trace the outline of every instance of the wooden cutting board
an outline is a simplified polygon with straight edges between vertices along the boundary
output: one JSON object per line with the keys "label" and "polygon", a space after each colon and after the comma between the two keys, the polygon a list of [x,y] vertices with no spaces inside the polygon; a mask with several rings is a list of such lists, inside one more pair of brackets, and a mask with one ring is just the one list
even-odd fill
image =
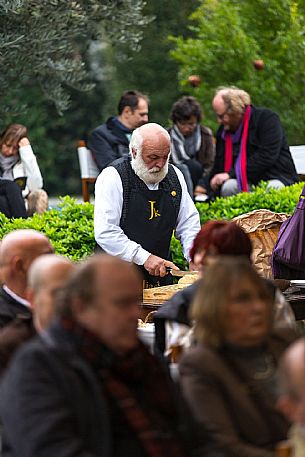
{"label": "wooden cutting board", "polygon": [[143,289],[143,304],[162,304],[168,300],[176,293],[183,288],[187,287],[198,279],[198,274],[191,274],[186,276],[185,276],[179,280],[178,284],[171,285],[152,288],[147,289]]}
{"label": "wooden cutting board", "polygon": [[175,285],[164,286],[146,289],[143,289],[143,303],[161,304],[168,300],[169,299],[178,291],[184,288],[186,286],[184,285],[175,284]]}

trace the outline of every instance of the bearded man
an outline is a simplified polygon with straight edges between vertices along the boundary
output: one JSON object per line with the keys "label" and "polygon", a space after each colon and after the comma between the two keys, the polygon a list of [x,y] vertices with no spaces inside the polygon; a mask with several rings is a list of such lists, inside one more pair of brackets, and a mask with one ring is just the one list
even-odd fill
{"label": "bearded man", "polygon": [[170,278],[167,274],[167,268],[177,268],[170,260],[170,240],[175,229],[175,235],[181,242],[185,258],[189,261],[189,253],[193,240],[200,229],[199,215],[189,194],[182,174],[179,170],[169,163],[170,149],[170,138],[168,132],[159,125],[154,123],[150,123],[140,127],[133,132],[130,143],[130,158],[121,158],[102,171],[96,182],[95,193],[94,227],[96,242],[102,250],[109,254],[134,263],[140,266],[149,285],[163,285],[169,283]]}

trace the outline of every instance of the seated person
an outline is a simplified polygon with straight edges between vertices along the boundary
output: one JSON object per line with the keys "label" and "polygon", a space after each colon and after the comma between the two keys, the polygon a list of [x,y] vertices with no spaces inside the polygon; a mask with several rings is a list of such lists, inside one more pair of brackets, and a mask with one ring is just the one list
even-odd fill
{"label": "seated person", "polygon": [[118,158],[129,156],[129,144],[133,130],[148,122],[148,117],[149,101],[146,96],[137,91],[125,91],[120,98],[118,105],[118,115],[110,118],[103,124],[95,128],[89,137],[88,142],[88,146],[93,156],[97,166],[100,172]]}
{"label": "seated person", "polygon": [[292,329],[280,329],[272,332],[273,308],[273,294],[246,259],[238,258],[222,257],[206,269],[205,278],[200,285],[199,290],[191,309],[191,317],[195,322],[195,336],[197,344],[182,356],[179,367],[182,392],[195,418],[226,450],[228,457],[274,457],[276,444],[287,438],[289,423],[276,408],[276,373],[280,356],[296,336]]}
{"label": "seated person", "polygon": [[20,186],[27,210],[27,215],[31,215],[35,212],[40,214],[48,209],[48,198],[46,192],[42,190],[43,182],[40,170],[27,135],[27,128],[20,124],[10,124],[0,136],[0,167],[1,177],[5,180],[13,181]]}
{"label": "seated person", "polygon": [[269,187],[278,188],[295,183],[298,179],[285,134],[278,115],[267,108],[257,108],[251,104],[250,95],[246,92],[234,87],[218,89],[212,103],[220,127],[216,135],[216,153],[215,162],[210,174],[208,189],[202,188],[196,190],[226,197],[241,192],[249,192],[252,185],[256,185],[261,181],[267,181]]}
{"label": "seated person", "polygon": [[181,170],[186,181],[190,195],[193,196],[197,184],[203,184],[202,178],[210,172],[214,162],[215,149],[214,147],[212,131],[208,128],[200,124],[202,117],[202,112],[199,102],[193,97],[189,96],[185,96],[174,103],[171,112],[171,118],[174,124],[169,131],[171,138],[171,162]]}
{"label": "seated person", "polygon": [[[204,224],[194,240],[190,253],[193,269],[198,270],[201,278],[204,278],[205,268],[216,261],[219,255],[224,256],[244,257],[251,262],[252,247],[250,238],[243,229],[233,222],[223,221],[210,221]],[[190,286],[179,291],[158,310],[154,315],[156,338],[156,351],[160,356],[164,353],[171,355],[172,350],[178,347],[185,348],[191,344],[192,332],[190,332],[191,322],[189,315],[189,309],[191,304],[200,285],[200,280]],[[264,279],[273,294],[274,320],[274,327],[295,327],[295,320],[293,312],[278,288],[276,288],[270,280]]]}

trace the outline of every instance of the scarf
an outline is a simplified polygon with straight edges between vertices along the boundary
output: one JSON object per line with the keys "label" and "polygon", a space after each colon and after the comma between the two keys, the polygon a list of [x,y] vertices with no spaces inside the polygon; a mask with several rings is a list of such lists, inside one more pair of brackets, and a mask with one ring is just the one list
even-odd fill
{"label": "scarf", "polygon": [[[185,457],[181,446],[177,429],[177,412],[168,380],[159,363],[148,351],[140,341],[136,349],[123,356],[118,356],[104,346],[98,338],[90,332],[68,317],[63,317],[61,322],[66,331],[72,336],[78,347],[81,354],[97,375],[107,395],[112,398],[132,429],[133,429],[146,452],[149,457]],[[130,389],[130,385],[136,386],[140,384],[144,387],[150,401],[144,410],[143,405],[139,403],[136,393],[136,389]]]}
{"label": "scarf", "polygon": [[239,192],[248,192],[248,185],[246,168],[247,164],[247,150],[246,148],[248,136],[249,123],[251,114],[251,106],[247,106],[243,119],[237,131],[233,135],[232,133],[223,131],[222,136],[225,142],[225,159],[224,170],[227,174],[231,170],[233,163],[233,143],[236,143],[240,141],[240,148],[238,156],[234,166],[237,180],[238,188]]}
{"label": "scarf", "polygon": [[183,136],[176,125],[174,125],[170,132],[171,138],[171,152],[172,162],[176,165],[183,163],[188,160],[195,158],[197,152],[200,148],[201,144],[201,131],[199,123],[195,130],[192,134],[187,137]]}
{"label": "scarf", "polygon": [[7,157],[3,156],[0,152],[0,168],[2,173],[2,177],[3,179],[14,180],[13,172],[13,168],[20,159],[19,155],[17,154]]}

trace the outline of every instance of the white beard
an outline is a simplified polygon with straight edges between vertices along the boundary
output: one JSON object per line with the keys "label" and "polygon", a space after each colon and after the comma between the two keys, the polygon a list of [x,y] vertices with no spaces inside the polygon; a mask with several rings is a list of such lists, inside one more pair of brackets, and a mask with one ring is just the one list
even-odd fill
{"label": "white beard", "polygon": [[146,184],[158,184],[164,179],[168,172],[168,159],[163,168],[155,167],[149,169],[143,160],[141,154],[138,152],[135,158],[132,155],[131,162],[131,166],[137,176]]}

